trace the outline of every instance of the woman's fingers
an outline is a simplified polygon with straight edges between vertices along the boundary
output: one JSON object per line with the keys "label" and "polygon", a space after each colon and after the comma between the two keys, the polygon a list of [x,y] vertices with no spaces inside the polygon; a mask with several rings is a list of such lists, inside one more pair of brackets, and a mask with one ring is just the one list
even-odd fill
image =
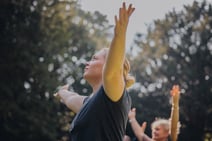
{"label": "woman's fingers", "polygon": [[130,111],[135,112],[136,112],[136,108],[134,108]]}
{"label": "woman's fingers", "polygon": [[144,132],[146,128],[147,124],[147,122],[143,122],[143,124],[141,126],[142,131]]}
{"label": "woman's fingers", "polygon": [[134,11],[136,9],[132,7],[132,4],[130,4],[127,11],[128,15],[129,18]]}
{"label": "woman's fingers", "polygon": [[125,11],[126,11],[126,6],[125,2],[123,2],[123,6],[122,6]]}
{"label": "woman's fingers", "polygon": [[132,10],[132,5],[131,3],[128,7],[127,13],[130,14]]}
{"label": "woman's fingers", "polygon": [[56,97],[60,95],[58,93],[54,93],[53,96]]}
{"label": "woman's fingers", "polygon": [[127,9],[126,10],[126,5],[124,1],[122,8],[120,8],[119,13],[119,20],[125,20],[123,19],[127,20],[128,20],[128,19],[134,11],[136,9],[132,7],[132,4],[129,5]]}
{"label": "woman's fingers", "polygon": [[118,20],[117,16],[114,17],[115,21],[116,26],[118,24]]}

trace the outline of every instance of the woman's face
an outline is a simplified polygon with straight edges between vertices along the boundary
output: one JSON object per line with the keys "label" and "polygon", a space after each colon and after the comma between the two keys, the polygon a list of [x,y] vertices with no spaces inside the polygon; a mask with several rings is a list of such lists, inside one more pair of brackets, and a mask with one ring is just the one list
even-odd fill
{"label": "woman's face", "polygon": [[169,133],[168,132],[163,126],[159,125],[152,128],[152,139],[156,141],[157,141],[168,138]]}
{"label": "woman's face", "polygon": [[84,78],[87,80],[93,79],[97,79],[98,80],[102,78],[102,76],[103,66],[105,62],[105,59],[106,51],[103,49],[94,54],[89,62],[87,62],[84,70]]}

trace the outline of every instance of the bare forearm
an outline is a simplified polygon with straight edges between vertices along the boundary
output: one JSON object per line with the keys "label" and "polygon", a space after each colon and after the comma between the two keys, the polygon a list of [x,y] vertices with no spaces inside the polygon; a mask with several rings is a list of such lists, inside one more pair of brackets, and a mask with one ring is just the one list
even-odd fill
{"label": "bare forearm", "polygon": [[76,113],[78,113],[78,112],[81,108],[83,104],[83,99],[84,101],[85,96],[81,96],[78,94],[74,92],[71,92],[66,90],[62,90],[58,92],[58,94],[62,100],[65,105],[71,110]]}
{"label": "bare forearm", "polygon": [[176,103],[172,105],[171,118],[171,135],[172,141],[177,141],[177,136],[178,136],[177,132],[178,128],[179,114],[179,108],[178,103]]}
{"label": "bare forearm", "polygon": [[171,137],[172,141],[177,141],[178,132],[178,128],[179,114],[179,104],[180,94],[180,90],[179,85],[173,85],[172,90],[170,92],[172,96],[172,103],[171,118]]}
{"label": "bare forearm", "polygon": [[113,76],[113,74],[117,73],[121,73],[122,69],[123,69],[123,65],[125,56],[125,38],[126,38],[124,34],[122,35],[115,35],[115,36],[112,41],[107,58],[106,62],[105,67],[104,73],[107,74],[107,77],[112,76]]}
{"label": "bare forearm", "polygon": [[136,137],[139,141],[143,141],[143,136],[145,135],[139,124],[136,119],[131,119],[130,122],[132,129]]}

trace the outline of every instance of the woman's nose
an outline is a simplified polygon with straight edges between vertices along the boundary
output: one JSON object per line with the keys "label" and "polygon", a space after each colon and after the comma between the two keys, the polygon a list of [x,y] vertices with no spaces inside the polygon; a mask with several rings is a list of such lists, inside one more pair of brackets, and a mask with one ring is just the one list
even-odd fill
{"label": "woman's nose", "polygon": [[85,64],[86,66],[89,65],[90,61],[87,61]]}

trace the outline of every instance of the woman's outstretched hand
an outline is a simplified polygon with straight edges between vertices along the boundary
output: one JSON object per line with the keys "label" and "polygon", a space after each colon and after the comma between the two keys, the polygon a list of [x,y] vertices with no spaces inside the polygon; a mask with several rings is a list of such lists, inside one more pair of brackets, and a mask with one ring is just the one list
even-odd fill
{"label": "woman's outstretched hand", "polygon": [[125,1],[122,5],[122,6],[119,10],[119,19],[116,15],[115,18],[115,22],[116,26],[115,27],[115,34],[119,34],[126,33],[126,31],[129,19],[133,12],[134,12],[135,8],[132,7],[132,4],[129,5],[127,9],[126,6]]}

